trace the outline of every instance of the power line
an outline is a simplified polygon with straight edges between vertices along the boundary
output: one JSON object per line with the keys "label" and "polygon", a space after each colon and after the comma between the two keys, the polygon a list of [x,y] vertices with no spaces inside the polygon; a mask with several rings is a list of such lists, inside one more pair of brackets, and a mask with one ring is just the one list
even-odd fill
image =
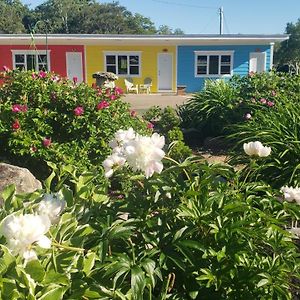
{"label": "power line", "polygon": [[177,2],[172,2],[165,0],[150,0],[154,2],[166,4],[170,5],[174,5],[188,7],[193,7],[205,9],[214,9],[214,10],[218,8],[216,7],[204,6],[200,6],[192,4],[181,3]]}

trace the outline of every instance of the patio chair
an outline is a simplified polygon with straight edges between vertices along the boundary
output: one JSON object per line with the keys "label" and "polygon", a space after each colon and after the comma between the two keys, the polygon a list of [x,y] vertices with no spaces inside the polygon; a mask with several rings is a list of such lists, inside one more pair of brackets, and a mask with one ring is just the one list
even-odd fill
{"label": "patio chair", "polygon": [[144,84],[140,84],[139,86],[139,90],[142,91],[146,91],[147,95],[148,94],[151,92],[152,80],[150,77],[146,77],[144,80]]}
{"label": "patio chair", "polygon": [[126,78],[128,79],[124,79],[125,84],[127,92],[128,93],[132,92],[136,92],[137,95],[138,93],[138,87],[137,83],[135,86],[131,78]]}

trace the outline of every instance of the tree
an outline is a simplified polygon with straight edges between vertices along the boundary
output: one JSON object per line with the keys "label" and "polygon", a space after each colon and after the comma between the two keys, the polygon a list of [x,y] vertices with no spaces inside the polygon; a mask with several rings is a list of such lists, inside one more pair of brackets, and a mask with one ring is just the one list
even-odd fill
{"label": "tree", "polygon": [[167,35],[181,35],[185,33],[179,28],[177,28],[174,30],[170,27],[166,25],[160,25],[157,31],[158,34]]}
{"label": "tree", "polygon": [[28,8],[22,4],[20,0],[1,0],[0,3],[0,33],[21,33],[25,32],[25,28],[22,22],[22,20],[28,11]]}
{"label": "tree", "polygon": [[285,32],[290,35],[288,40],[281,43],[279,47],[276,49],[274,57],[275,63],[279,66],[288,65],[289,70],[297,74],[300,74],[300,19],[294,24],[290,23],[287,24]]}

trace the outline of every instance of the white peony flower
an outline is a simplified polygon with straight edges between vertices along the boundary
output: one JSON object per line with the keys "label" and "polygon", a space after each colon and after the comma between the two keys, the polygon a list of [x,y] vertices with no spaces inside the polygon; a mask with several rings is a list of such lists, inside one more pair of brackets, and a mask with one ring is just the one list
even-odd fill
{"label": "white peony flower", "polygon": [[161,159],[165,156],[165,152],[162,149],[165,143],[164,137],[154,133],[151,137],[143,136],[137,134],[135,139],[128,141],[124,146],[124,155],[129,166],[135,171],[139,170],[144,172],[147,179],[154,174],[154,172],[161,173],[163,166]]}
{"label": "white peony flower", "polygon": [[132,127],[127,130],[119,130],[116,132],[113,140],[109,142],[109,146],[113,149],[118,149],[116,148],[122,146],[125,144],[129,141],[134,139],[135,137],[135,132]]}
{"label": "white peony flower", "polygon": [[35,252],[32,248],[33,244],[36,243],[43,248],[51,248],[51,241],[44,235],[49,231],[51,224],[50,219],[45,215],[41,215],[26,214],[24,215],[10,215],[5,218],[2,222],[0,230],[0,234],[6,238],[7,242],[7,246],[11,251],[13,255],[21,255],[25,260],[25,262],[38,258]]}
{"label": "white peony flower", "polygon": [[261,142],[257,141],[254,142],[244,143],[243,148],[246,154],[250,156],[254,156],[265,157],[269,156],[271,152],[271,148],[269,147],[263,146],[263,144]]}
{"label": "white peony flower", "polygon": [[296,187],[296,188],[285,186],[283,186],[280,190],[283,194],[284,195],[284,199],[288,202],[296,201],[298,205],[299,203],[300,205],[300,188]]}
{"label": "white peony flower", "polygon": [[126,161],[126,159],[122,156],[117,153],[113,153],[113,154],[109,156],[104,160],[102,164],[105,170],[105,177],[109,178],[110,177],[113,175],[114,169],[124,165]]}
{"label": "white peony flower", "polygon": [[61,213],[64,209],[66,205],[66,203],[61,196],[57,193],[55,194],[46,194],[45,193],[44,198],[39,204],[38,209],[38,213],[41,215],[47,215],[52,223],[56,223],[59,219],[59,217]]}

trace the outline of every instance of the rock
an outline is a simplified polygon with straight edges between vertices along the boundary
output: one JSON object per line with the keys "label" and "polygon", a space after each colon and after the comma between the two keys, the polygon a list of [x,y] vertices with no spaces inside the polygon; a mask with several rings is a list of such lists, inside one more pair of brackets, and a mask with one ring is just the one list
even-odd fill
{"label": "rock", "polygon": [[6,186],[11,184],[15,184],[17,193],[29,193],[42,188],[42,185],[40,181],[36,179],[28,169],[19,167],[12,165],[4,163],[0,163],[0,195]]}

